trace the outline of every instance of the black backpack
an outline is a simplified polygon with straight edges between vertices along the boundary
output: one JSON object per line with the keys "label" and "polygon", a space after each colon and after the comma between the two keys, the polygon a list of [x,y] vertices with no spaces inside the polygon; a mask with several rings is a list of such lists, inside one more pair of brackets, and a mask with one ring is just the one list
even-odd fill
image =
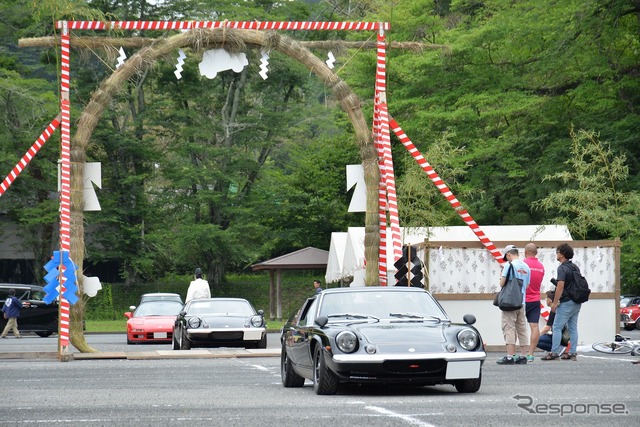
{"label": "black backpack", "polygon": [[587,282],[577,266],[572,263],[569,266],[572,272],[571,276],[572,280],[565,281],[564,293],[566,293],[566,296],[576,303],[581,304],[588,301],[591,291]]}

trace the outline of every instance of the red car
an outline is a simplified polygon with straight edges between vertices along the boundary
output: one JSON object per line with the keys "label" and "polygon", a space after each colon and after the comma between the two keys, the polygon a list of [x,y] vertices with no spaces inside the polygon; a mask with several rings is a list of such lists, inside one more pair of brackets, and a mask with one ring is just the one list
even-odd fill
{"label": "red car", "polygon": [[636,299],[628,302],[630,304],[623,304],[623,301],[621,301],[620,315],[620,326],[627,330],[640,329],[640,297],[632,297]]}
{"label": "red car", "polygon": [[180,302],[171,300],[157,300],[142,302],[137,308],[132,306],[130,311],[123,314],[128,319],[127,324],[127,344],[144,343],[171,343],[173,336],[173,328],[177,315],[183,306]]}

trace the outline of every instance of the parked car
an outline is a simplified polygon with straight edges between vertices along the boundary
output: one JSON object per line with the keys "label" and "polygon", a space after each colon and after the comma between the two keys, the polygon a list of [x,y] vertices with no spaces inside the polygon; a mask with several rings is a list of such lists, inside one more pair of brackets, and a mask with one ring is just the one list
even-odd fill
{"label": "parked car", "polygon": [[341,383],[422,385],[453,384],[458,392],[471,393],[478,391],[481,385],[481,368],[486,356],[480,333],[472,326],[476,319],[470,314],[464,316],[465,324],[453,323],[440,305],[427,290],[411,287],[390,286],[386,287],[356,287],[327,289],[307,299],[299,310],[293,313],[281,330],[281,379],[284,387],[302,387],[306,378],[312,380],[315,394],[335,394]]}
{"label": "parked car", "polygon": [[[12,284],[2,283],[0,286],[0,304],[4,304],[10,289],[14,289],[16,292],[15,296],[23,303],[23,308],[18,319],[18,328],[21,333],[29,332],[33,332],[42,337],[47,337],[58,331],[58,302],[53,302],[47,305],[43,300],[47,292],[41,286],[22,284]],[[6,320],[0,315],[0,332],[6,325]]]}
{"label": "parked car", "polygon": [[150,301],[167,300],[176,301],[182,304],[184,303],[180,295],[176,293],[146,293],[141,296],[140,303]]}
{"label": "parked car", "polygon": [[640,329],[640,297],[630,297],[630,301],[627,301],[624,307],[621,300],[620,317],[620,326],[626,330]]}
{"label": "parked car", "polygon": [[256,311],[252,305],[247,300],[238,298],[213,298],[209,299],[195,299],[188,302],[178,316],[173,329],[173,350],[187,350],[193,347],[229,347],[266,348],[267,342],[266,324],[264,319],[262,310]]}
{"label": "parked car", "polygon": [[620,302],[620,308],[625,308],[634,305],[636,305],[640,304],[640,296],[624,295],[626,296],[621,297]]}
{"label": "parked car", "polygon": [[123,313],[127,320],[127,344],[142,343],[171,343],[173,336],[173,327],[177,315],[183,307],[183,303],[173,300],[152,300],[143,302],[132,311]]}

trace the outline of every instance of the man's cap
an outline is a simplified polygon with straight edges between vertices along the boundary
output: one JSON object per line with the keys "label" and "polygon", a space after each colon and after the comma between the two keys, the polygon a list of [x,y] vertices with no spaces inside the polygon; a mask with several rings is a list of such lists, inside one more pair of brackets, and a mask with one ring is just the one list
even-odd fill
{"label": "man's cap", "polygon": [[200,276],[202,275],[202,271],[201,268],[197,268],[196,267],[194,275],[195,274],[196,276],[200,275]]}
{"label": "man's cap", "polygon": [[506,261],[507,259],[507,253],[510,251],[514,250],[518,250],[518,248],[514,245],[507,245],[504,250],[503,253],[503,260]]}

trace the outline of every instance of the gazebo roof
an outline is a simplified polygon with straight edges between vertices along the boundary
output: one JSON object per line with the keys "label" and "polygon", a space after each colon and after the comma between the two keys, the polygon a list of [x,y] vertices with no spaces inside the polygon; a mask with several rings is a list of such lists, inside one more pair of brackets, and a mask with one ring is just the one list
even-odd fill
{"label": "gazebo roof", "polygon": [[317,269],[326,269],[329,255],[328,251],[323,250],[312,247],[308,247],[303,249],[268,260],[255,264],[251,266],[253,271],[266,270],[294,270]]}

